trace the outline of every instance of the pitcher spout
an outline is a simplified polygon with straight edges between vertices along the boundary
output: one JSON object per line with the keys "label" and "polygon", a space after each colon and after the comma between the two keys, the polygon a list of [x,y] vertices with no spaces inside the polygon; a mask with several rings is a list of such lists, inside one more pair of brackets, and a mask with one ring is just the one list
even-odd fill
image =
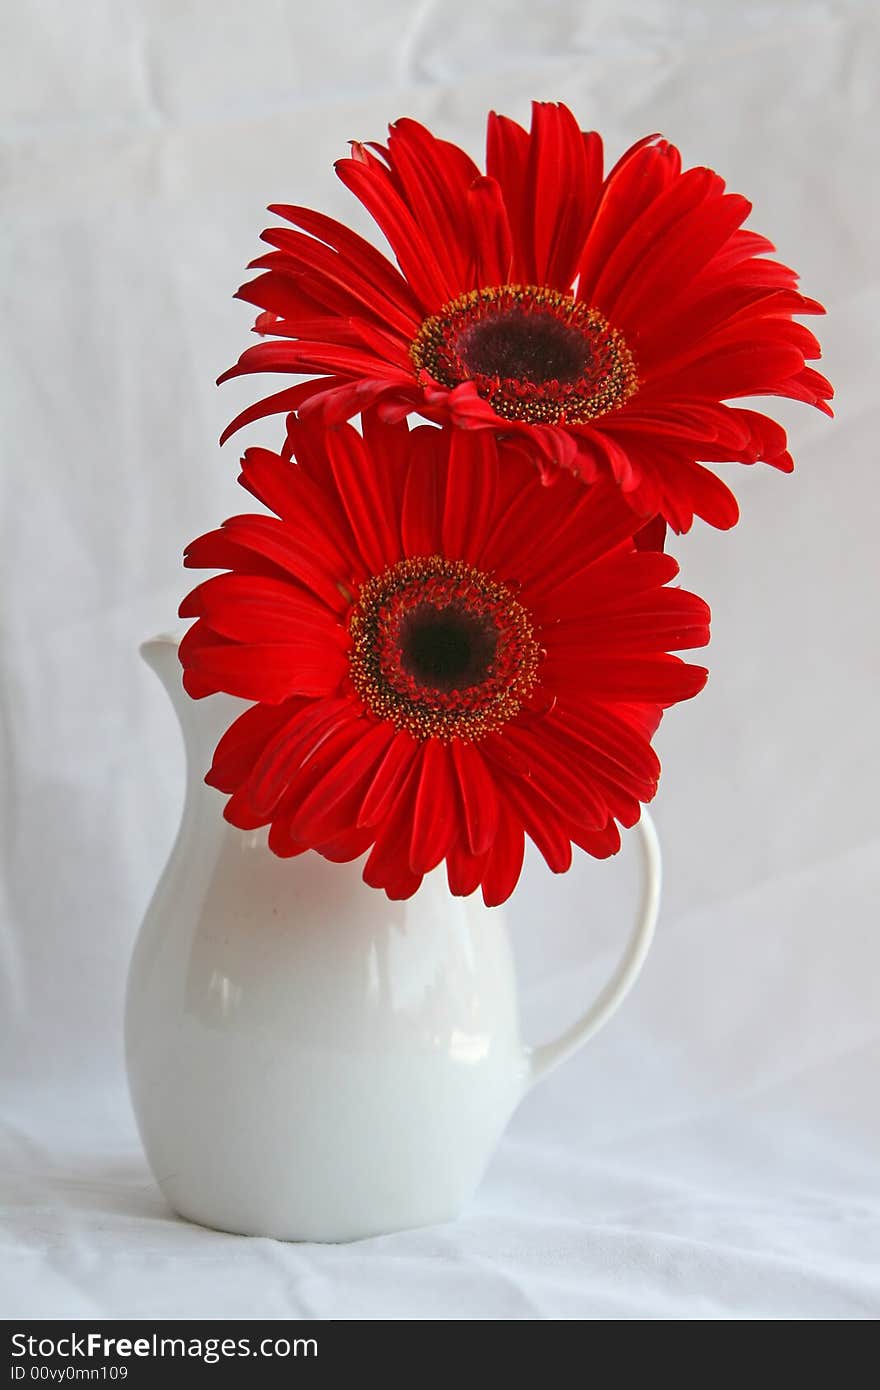
{"label": "pitcher spout", "polygon": [[176,713],[185,746],[189,787],[201,783],[211,763],[213,751],[221,735],[238,714],[246,708],[246,702],[219,693],[200,700],[191,699],[184,688],[178,651],[182,632],[161,634],[142,643],[139,650],[143,659],[160,680]]}
{"label": "pitcher spout", "polygon": [[188,707],[191,703],[183,688],[178,651],[180,636],[169,633],[158,635],[142,643],[139,648],[140,654],[147,665],[155,672],[165,689],[182,725],[186,723],[189,713]]}

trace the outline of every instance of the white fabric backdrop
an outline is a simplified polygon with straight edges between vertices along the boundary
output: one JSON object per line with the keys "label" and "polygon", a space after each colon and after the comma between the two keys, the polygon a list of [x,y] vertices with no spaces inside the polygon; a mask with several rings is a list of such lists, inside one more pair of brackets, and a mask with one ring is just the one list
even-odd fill
{"label": "white fabric backdrop", "polygon": [[[295,0],[36,0],[5,8],[2,69],[3,295],[2,726],[2,1035],[4,1240],[0,1308],[9,1316],[309,1316],[355,1318],[874,1318],[880,1311],[880,1130],[877,1119],[878,820],[876,805],[877,566],[876,235],[877,20],[858,0],[702,0],[482,0],[299,3]],[[658,744],[667,767],[655,811],[666,853],[667,889],[659,939],[637,991],[602,1037],[534,1094],[517,1114],[473,1206],[458,1224],[334,1249],[223,1237],[176,1221],[157,1196],[139,1149],[123,1085],[120,1032],[123,979],[134,933],[174,833],[183,777],[176,730],[163,692],[135,655],[139,639],[168,626],[187,581],[178,562],[183,543],[242,506],[233,481],[238,440],[218,454],[215,437],[255,384],[211,385],[247,341],[248,310],[230,300],[273,200],[300,201],[367,225],[330,168],[350,137],[380,137],[386,119],[410,113],[479,154],[489,104],[525,120],[530,97],[566,100],[618,152],[639,134],[662,129],[692,162],[712,164],[756,203],[753,221],[831,311],[820,327],[840,409],[834,424],[802,407],[783,408],[799,470],[789,479],[764,468],[734,472],[744,520],[729,536],[703,528],[676,545],[687,583],[713,603],[712,681],[702,697],[668,716]],[[579,862],[564,880],[532,861],[512,907],[527,1022],[535,1037],[555,1031],[599,982],[621,933],[632,861]]]}

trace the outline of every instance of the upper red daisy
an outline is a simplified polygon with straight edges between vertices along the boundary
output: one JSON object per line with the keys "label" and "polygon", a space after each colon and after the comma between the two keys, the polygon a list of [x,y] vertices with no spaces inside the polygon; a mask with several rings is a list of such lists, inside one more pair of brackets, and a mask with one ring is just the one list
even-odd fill
{"label": "upper red daisy", "polygon": [[678,532],[688,529],[696,513],[718,527],[730,527],[739,516],[734,496],[701,461],[767,462],[788,472],[793,466],[783,429],[764,414],[723,403],[760,394],[802,399],[827,412],[832,387],[808,362],[821,355],[818,341],[793,315],[824,312],[819,304],[798,292],[795,272],[765,257],[772,243],[741,226],[751,207],[708,168],[682,169],[679,151],[655,135],[636,143],[605,176],[601,138],[582,131],[563,105],[537,103],[529,133],[507,117],[489,115],[485,177],[463,151],[406,118],[391,127],[387,146],[357,144],[336,170],[377,221],[398,260],[399,270],[364,239],[331,218],[298,206],[270,209],[301,230],[273,228],[262,235],[274,250],[252,263],[263,272],[238,293],[261,309],[256,329],[289,341],[264,343],[247,350],[226,377],[254,372],[319,373],[318,378],[287,389],[242,412],[225,433],[276,411],[318,412],[330,424],[376,404],[389,421],[411,412],[466,427],[529,433],[546,464],[562,464],[588,480],[610,474],[643,517],[662,515]]}
{"label": "upper red daisy", "polygon": [[187,548],[187,565],[229,571],[206,580],[184,600],[180,615],[197,619],[179,648],[188,692],[198,698],[221,690],[254,702],[221,739],[207,781],[231,796],[224,815],[243,829],[269,824],[269,847],[282,856],[314,848],[332,859],[351,860],[370,849],[363,877],[396,898],[412,895],[425,873],[445,859],[451,891],[464,895],[481,885],[486,903],[501,903],[516,886],[527,834],[556,872],[569,867],[573,842],[596,855],[609,855],[620,846],[616,821],[630,826],[656,790],[660,766],[649,742],[662,708],[699,691],[707,673],[668,653],[707,642],[709,609],[694,595],[664,586],[678,571],[671,556],[636,550],[631,533],[639,521],[612,484],[584,487],[568,475],[548,490],[524,454],[491,434],[389,425],[367,416],[364,438],[348,425],[327,431],[293,420],[290,444],[299,462],[256,448],[245,453],[241,482],[276,515],[238,515]]}

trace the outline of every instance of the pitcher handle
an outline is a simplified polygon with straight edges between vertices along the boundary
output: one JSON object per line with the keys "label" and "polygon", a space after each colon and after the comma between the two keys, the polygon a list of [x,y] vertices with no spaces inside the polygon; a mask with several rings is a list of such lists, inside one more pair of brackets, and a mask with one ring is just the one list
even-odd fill
{"label": "pitcher handle", "polygon": [[615,972],[588,1010],[556,1040],[529,1050],[530,1085],[542,1079],[571,1056],[596,1033],[616,1012],[634,983],[643,965],[653,937],[659,910],[662,879],[661,853],[655,826],[647,810],[643,808],[637,827],[641,852],[641,880],[639,908],[635,925]]}

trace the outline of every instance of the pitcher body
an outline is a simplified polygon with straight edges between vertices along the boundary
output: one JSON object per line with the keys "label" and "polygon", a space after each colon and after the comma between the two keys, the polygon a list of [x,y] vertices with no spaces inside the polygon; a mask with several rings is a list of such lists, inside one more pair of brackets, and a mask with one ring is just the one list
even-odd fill
{"label": "pitcher body", "polygon": [[126,1051],[130,1088],[142,1140],[157,1183],[173,1208],[186,1219],[231,1232],[296,1240],[340,1241],[452,1218],[475,1189],[511,1113],[530,1084],[582,1044],[615,1010],[643,962],[656,915],[660,868],[649,820],[642,826],[647,869],[640,919],[614,978],[586,1014],[554,1043],[530,1050],[520,1040],[515,979],[503,912],[449,893],[442,867],[428,875],[414,897],[399,903],[363,883],[359,863],[333,864],[311,850],[294,859],[279,859],[268,850],[265,831],[243,832],[222,820],[220,796],[202,781],[213,746],[241,702],[220,695],[195,703],[182,692],[175,640],[160,637],[141,650],[163,681],[180,718],[187,750],[188,784],[180,832],[139,934],[130,970],[126,1009]]}

